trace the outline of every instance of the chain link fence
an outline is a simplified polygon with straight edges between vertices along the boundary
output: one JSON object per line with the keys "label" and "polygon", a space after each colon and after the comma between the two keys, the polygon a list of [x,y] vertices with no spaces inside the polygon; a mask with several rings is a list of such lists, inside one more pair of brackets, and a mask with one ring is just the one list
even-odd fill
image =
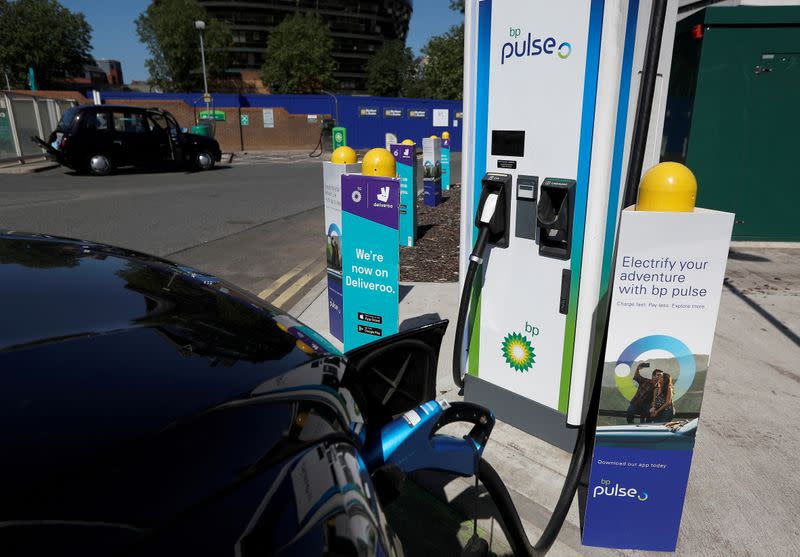
{"label": "chain link fence", "polygon": [[23,163],[29,160],[41,158],[44,153],[43,149],[31,140],[31,136],[37,136],[46,141],[57,125],[63,111],[75,105],[75,101],[26,95],[17,93],[0,93],[0,163],[11,162],[18,162]]}

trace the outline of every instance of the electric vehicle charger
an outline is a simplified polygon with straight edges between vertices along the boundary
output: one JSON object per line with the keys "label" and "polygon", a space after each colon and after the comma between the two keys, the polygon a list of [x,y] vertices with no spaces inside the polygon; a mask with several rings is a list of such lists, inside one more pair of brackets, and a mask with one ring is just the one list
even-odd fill
{"label": "electric vehicle charger", "polygon": [[[557,538],[579,486],[588,486],[589,459],[592,453],[599,401],[600,381],[604,353],[598,359],[601,369],[590,378],[588,388],[590,394],[587,417],[578,428],[578,433],[570,463],[560,495],[553,512],[538,541],[531,545],[505,483],[491,465],[482,457],[477,464],[477,477],[483,484],[497,508],[514,555],[545,555]],[[510,212],[510,205],[506,205],[500,200],[510,203],[511,176],[506,174],[489,173],[482,179],[482,190],[475,222],[479,232],[469,260],[460,301],[453,360],[453,380],[463,393],[465,371],[461,369],[465,354],[464,339],[467,318],[475,277],[480,266],[487,246],[507,247]],[[623,195],[623,208],[635,202],[643,165],[652,109],[668,0],[653,0],[631,143],[631,150]],[[608,333],[607,319],[601,345],[605,346]],[[484,546],[474,546],[467,549],[485,552]],[[612,260],[616,260],[617,241],[615,241]]]}

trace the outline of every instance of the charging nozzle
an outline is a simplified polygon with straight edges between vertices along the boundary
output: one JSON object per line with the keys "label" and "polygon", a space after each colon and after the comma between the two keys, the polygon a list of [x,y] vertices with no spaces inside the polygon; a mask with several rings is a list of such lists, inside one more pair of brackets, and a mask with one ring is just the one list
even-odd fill
{"label": "charging nozzle", "polygon": [[512,177],[508,174],[496,173],[487,173],[482,180],[482,190],[476,213],[475,225],[478,229],[478,234],[469,260],[460,301],[453,357],[453,380],[460,389],[464,387],[462,361],[464,354],[464,337],[466,322],[475,276],[479,267],[483,262],[484,251],[488,245],[504,248],[509,246],[509,230],[510,226]]}
{"label": "charging nozzle", "polygon": [[[491,245],[502,248],[509,247],[509,222],[511,210],[511,196],[512,178],[509,174],[495,173],[487,173],[482,180],[482,190],[476,214],[475,226],[481,229],[485,227],[488,231],[487,243]],[[480,246],[482,252],[486,246]],[[475,247],[479,247],[477,241]]]}

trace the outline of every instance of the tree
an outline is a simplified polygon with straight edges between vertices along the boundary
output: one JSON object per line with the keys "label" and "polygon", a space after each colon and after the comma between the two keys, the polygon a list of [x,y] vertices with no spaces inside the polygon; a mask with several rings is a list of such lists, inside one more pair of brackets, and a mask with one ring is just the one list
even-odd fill
{"label": "tree", "polygon": [[82,13],[68,10],[55,0],[18,0],[11,2],[0,0],[0,66],[8,71],[9,79],[15,87],[23,86],[26,81],[28,68],[33,67],[38,86],[45,88],[51,86],[58,78],[68,75],[82,75],[84,65],[90,62],[91,40],[92,29]]}
{"label": "tree", "polygon": [[262,81],[270,87],[272,93],[318,93],[335,85],[333,73],[337,65],[331,54],[333,43],[328,28],[316,12],[298,12],[286,17],[269,35],[262,72]]}
{"label": "tree", "polygon": [[201,20],[207,23],[204,32],[206,67],[210,79],[223,77],[228,63],[228,49],[233,43],[231,29],[225,22],[209,17],[206,11],[194,0],[161,0],[152,4],[136,19],[136,28],[140,41],[146,45],[151,56],[146,62],[150,77],[149,82],[165,91],[196,91],[202,89],[203,82],[201,56],[198,31],[195,27],[195,21]]}
{"label": "tree", "polygon": [[414,66],[414,57],[410,48],[406,47],[401,40],[394,40],[384,43],[370,60],[367,66],[367,79],[366,83],[369,94],[379,96],[398,96],[409,79],[413,78]]}
{"label": "tree", "polygon": [[461,24],[450,28],[448,32],[431,38],[422,50],[425,59],[422,66],[422,78],[427,96],[442,99],[461,99],[463,92],[464,34],[464,26]]}

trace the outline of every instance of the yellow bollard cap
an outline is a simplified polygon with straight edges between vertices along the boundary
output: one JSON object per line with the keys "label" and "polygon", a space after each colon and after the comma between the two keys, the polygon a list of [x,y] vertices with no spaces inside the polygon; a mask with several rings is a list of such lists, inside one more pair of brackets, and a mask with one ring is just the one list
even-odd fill
{"label": "yellow bollard cap", "polygon": [[331,162],[339,164],[353,164],[357,162],[357,155],[355,150],[350,147],[346,146],[341,146],[334,150],[331,156]]}
{"label": "yellow bollard cap", "polygon": [[362,174],[369,176],[377,176],[396,177],[396,162],[394,157],[389,151],[384,148],[374,148],[367,152],[362,159]]}
{"label": "yellow bollard cap", "polygon": [[690,169],[680,163],[672,162],[664,162],[653,167],[646,172],[641,181],[636,209],[638,211],[679,212],[693,212],[696,203],[697,187],[697,181]]}
{"label": "yellow bollard cap", "polygon": [[442,139],[450,139],[450,135],[448,131],[446,131],[441,134]]}
{"label": "yellow bollard cap", "polygon": [[415,143],[413,140],[409,139],[406,139],[402,141],[401,144],[408,145],[415,145]]}
{"label": "yellow bollard cap", "polygon": [[438,138],[438,136],[434,134],[434,135],[429,136],[431,137],[429,138],[434,139]]}

